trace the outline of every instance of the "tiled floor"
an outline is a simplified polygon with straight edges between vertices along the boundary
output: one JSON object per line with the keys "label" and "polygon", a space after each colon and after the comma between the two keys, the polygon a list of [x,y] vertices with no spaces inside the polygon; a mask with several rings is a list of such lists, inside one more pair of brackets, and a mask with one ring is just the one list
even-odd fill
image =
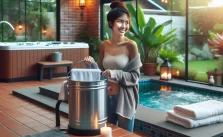
{"label": "tiled floor", "polygon": [[[68,120],[66,115],[61,116],[61,127],[55,127],[55,115],[54,111],[41,105],[31,101],[12,95],[12,90],[23,88],[40,86],[44,86],[52,84],[57,84],[62,82],[65,78],[55,78],[51,80],[43,80],[42,82],[36,81],[17,82],[5,83],[0,83],[0,137],[17,137],[32,134],[49,130],[52,128],[66,128],[68,124]],[[142,134],[134,132],[136,133],[134,134],[113,125],[109,124],[107,125],[112,127],[112,136],[115,137],[145,137],[147,136]],[[70,135],[70,137],[74,137],[76,136]]]}

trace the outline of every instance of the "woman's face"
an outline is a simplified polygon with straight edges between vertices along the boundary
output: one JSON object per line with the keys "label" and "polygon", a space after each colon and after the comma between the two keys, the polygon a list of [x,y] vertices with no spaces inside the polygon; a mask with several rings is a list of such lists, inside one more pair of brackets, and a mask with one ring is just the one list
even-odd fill
{"label": "woman's face", "polygon": [[121,16],[114,21],[113,30],[113,31],[115,34],[119,34],[124,35],[129,29],[129,19],[127,15],[125,14]]}

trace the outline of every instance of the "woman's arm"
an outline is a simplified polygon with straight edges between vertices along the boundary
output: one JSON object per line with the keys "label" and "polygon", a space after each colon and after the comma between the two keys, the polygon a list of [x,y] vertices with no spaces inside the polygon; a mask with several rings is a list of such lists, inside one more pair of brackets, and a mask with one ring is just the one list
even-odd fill
{"label": "woman's arm", "polygon": [[140,60],[140,56],[138,52],[137,45],[134,41],[130,41],[129,40],[127,50],[128,48],[130,61],[128,64],[124,69],[125,70],[109,70],[110,72],[111,78],[117,81],[118,81],[124,85],[127,86],[137,85],[138,83],[139,78],[140,74],[140,70],[139,70],[142,65],[141,61]]}
{"label": "woman's arm", "polygon": [[100,44],[100,50],[99,59],[98,59],[97,63],[102,71],[103,69],[104,71],[103,65],[102,67],[102,62],[104,57],[105,45],[105,41],[102,41]]}
{"label": "woman's arm", "polygon": [[139,68],[131,71],[115,70],[111,70],[114,71],[115,75],[112,77],[111,77],[112,79],[121,83],[125,86],[133,86],[138,84],[138,82],[140,74],[140,70]]}

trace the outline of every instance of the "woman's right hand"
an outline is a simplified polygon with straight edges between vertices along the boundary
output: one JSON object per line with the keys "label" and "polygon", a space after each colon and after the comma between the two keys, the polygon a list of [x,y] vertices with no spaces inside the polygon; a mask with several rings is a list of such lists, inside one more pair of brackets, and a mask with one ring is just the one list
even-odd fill
{"label": "woman's right hand", "polygon": [[90,56],[84,58],[85,63],[90,64],[94,62],[95,62],[94,58]]}

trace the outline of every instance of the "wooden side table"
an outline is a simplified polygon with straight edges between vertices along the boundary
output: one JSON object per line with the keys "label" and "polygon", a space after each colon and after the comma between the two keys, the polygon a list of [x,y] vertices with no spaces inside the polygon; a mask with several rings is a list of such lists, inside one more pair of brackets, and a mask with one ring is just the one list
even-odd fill
{"label": "wooden side table", "polygon": [[53,68],[60,67],[67,67],[67,72],[68,74],[70,70],[71,70],[73,62],[71,61],[65,60],[63,60],[59,62],[55,62],[47,61],[37,62],[37,64],[39,67],[39,73],[40,71],[39,77],[39,81],[42,81],[43,77],[43,71],[45,68],[49,68],[50,72],[49,74],[49,78],[52,79],[53,76],[52,75]]}

